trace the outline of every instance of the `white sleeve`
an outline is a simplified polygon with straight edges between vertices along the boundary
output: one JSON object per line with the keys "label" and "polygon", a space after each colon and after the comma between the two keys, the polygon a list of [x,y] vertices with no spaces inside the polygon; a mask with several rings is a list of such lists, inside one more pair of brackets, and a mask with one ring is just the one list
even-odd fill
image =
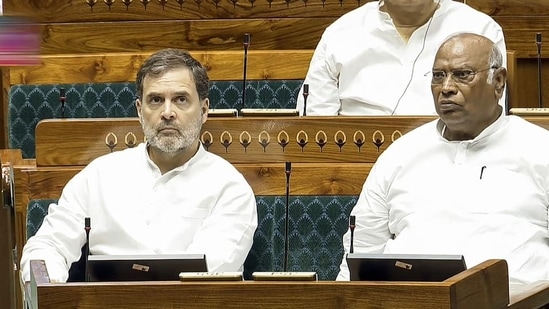
{"label": "white sleeve", "polygon": [[60,199],[57,204],[51,204],[40,228],[37,233],[28,240],[23,249],[21,261],[21,272],[23,281],[30,281],[30,260],[44,260],[47,268],[49,277],[52,282],[66,282],[68,278],[68,271],[73,262],[78,261],[81,253],[81,249],[85,242],[84,218],[86,216],[82,206],[81,198],[84,191],[85,193],[82,172],[75,176],[64,188]]}
{"label": "white sleeve", "polygon": [[194,252],[205,253],[208,269],[208,271],[241,271],[245,260],[251,248],[255,231],[258,223],[256,202],[255,197],[251,188],[242,175],[238,173],[238,177],[228,180],[226,185],[221,189],[215,207],[199,229],[195,234],[191,243],[188,248],[188,252]]}
{"label": "white sleeve", "polygon": [[[311,60],[306,78],[305,77],[304,84],[309,84],[309,94],[307,98],[307,116],[323,116],[338,115],[340,108],[339,91],[338,86],[339,74],[333,60],[329,53],[329,44],[334,44],[329,42],[329,35],[325,32],[316,48]],[[304,105],[303,88],[302,86],[297,99],[297,108],[300,114],[303,115]]]}
{"label": "white sleeve", "polygon": [[[356,205],[350,213],[356,217],[356,226],[354,232],[353,248],[355,253],[383,253],[385,245],[392,235],[388,228],[389,216],[389,207],[386,200],[387,182],[378,171],[385,170],[376,163],[370,172],[363,187]],[[349,280],[349,271],[346,260],[346,257],[349,252],[350,244],[350,230],[348,230],[343,237],[343,241],[344,253],[339,273],[336,280]]]}

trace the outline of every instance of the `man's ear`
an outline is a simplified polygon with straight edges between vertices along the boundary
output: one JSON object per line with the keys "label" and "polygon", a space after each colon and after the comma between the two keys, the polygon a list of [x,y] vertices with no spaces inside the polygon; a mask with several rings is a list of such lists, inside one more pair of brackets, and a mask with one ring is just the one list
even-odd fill
{"label": "man's ear", "polygon": [[205,98],[202,102],[201,111],[202,109],[202,123],[205,123],[207,120],[209,109],[209,98]]}
{"label": "man's ear", "polygon": [[494,73],[493,82],[495,89],[495,94],[497,99],[499,100],[503,95],[505,89],[507,77],[507,72],[506,68],[502,67],[497,69],[496,69]]}
{"label": "man's ear", "polygon": [[137,110],[137,115],[139,119],[140,123],[141,123],[142,116],[141,112],[141,108],[142,104],[139,98],[136,98],[135,102],[136,112]]}

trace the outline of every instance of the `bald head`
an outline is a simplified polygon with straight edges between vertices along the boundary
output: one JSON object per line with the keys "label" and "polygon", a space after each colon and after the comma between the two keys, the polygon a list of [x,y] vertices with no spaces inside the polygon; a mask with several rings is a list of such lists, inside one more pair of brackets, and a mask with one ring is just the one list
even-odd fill
{"label": "bald head", "polygon": [[[462,33],[450,37],[441,45],[436,55],[436,59],[449,56],[458,57],[466,55],[473,57],[476,55],[485,61],[488,68],[499,68],[503,66],[503,58],[502,54],[497,47],[496,44],[486,37],[472,33]],[[487,82],[492,85],[493,79],[493,70],[489,70]]]}
{"label": "bald head", "polygon": [[503,94],[506,80],[506,70],[502,66],[502,57],[501,53],[492,41],[485,37],[476,34],[464,33],[449,38],[442,44],[437,52],[433,66],[433,76],[431,85],[436,111],[446,126],[445,137],[451,140],[465,140],[474,138],[501,115],[502,110],[498,103]]}

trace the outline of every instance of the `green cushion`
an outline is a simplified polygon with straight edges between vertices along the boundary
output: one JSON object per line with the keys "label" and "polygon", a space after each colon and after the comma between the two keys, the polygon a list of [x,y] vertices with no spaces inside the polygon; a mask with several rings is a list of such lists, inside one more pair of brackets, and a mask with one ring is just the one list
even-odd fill
{"label": "green cushion", "polygon": [[[319,280],[334,280],[338,274],[343,252],[342,236],[347,231],[349,214],[357,199],[357,196],[296,196],[290,198],[289,211],[289,240],[288,271],[312,271],[317,272]],[[246,260],[244,274],[246,279],[250,279],[253,271],[283,271],[285,228],[285,196],[257,196],[258,218],[258,227],[254,236],[254,242]],[[40,226],[50,203],[55,200],[33,200],[28,204],[27,227],[27,237],[34,235]]]}
{"label": "green cushion", "polygon": [[[9,147],[13,149],[21,149],[23,158],[35,158],[35,152],[34,131],[37,123],[42,119],[61,118],[98,118],[137,117],[134,105],[135,97],[135,83],[99,83],[97,84],[31,85],[13,85],[9,91],[8,130]],[[301,80],[280,80],[278,81],[248,81],[246,89],[246,108],[295,108],[297,98],[302,82]],[[211,81],[210,86],[210,108],[241,108],[242,83],[229,81]],[[59,97],[59,88],[65,88],[66,94],[66,106],[62,109]]]}

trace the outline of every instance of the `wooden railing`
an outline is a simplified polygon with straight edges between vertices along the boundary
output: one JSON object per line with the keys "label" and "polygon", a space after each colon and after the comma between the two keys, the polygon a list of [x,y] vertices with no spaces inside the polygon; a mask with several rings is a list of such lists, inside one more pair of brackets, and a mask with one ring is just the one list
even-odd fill
{"label": "wooden railing", "polygon": [[422,308],[479,308],[494,309],[505,308],[509,303],[509,294],[506,262],[502,260],[490,260],[441,282],[310,282],[267,282],[263,281],[217,282],[172,282],[82,283],[60,284],[49,283],[44,263],[40,261],[32,261],[33,281],[27,287],[29,303],[31,309],[96,308],[214,308],[321,308]]}

